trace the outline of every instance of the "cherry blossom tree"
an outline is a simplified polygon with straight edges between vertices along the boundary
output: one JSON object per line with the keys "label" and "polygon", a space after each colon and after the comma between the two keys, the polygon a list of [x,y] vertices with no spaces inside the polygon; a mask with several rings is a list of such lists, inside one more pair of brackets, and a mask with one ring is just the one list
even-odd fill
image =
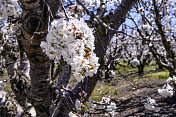
{"label": "cherry blossom tree", "polygon": [[[106,60],[108,61],[112,60],[110,57],[114,59],[118,65],[126,67],[124,65],[120,64],[120,61],[125,63],[126,62],[133,67],[137,67],[138,68],[138,72],[139,74],[143,74],[145,65],[149,63],[151,61],[152,57],[152,55],[150,51],[149,50],[147,43],[145,43],[142,39],[141,40],[139,35],[136,35],[134,34],[135,30],[132,30],[133,32],[129,34],[133,35],[133,37],[128,36],[125,34],[123,34],[117,35],[115,41],[112,41],[109,48],[108,47],[107,53],[107,57],[109,57],[110,58]],[[128,28],[124,30],[128,30],[129,31],[124,31],[125,33],[129,33],[130,31],[129,32],[130,28],[129,30]]]}
{"label": "cherry blossom tree", "polygon": [[[69,111],[75,111],[75,102],[79,105],[78,100],[86,101],[91,95],[96,85],[97,81],[101,78],[100,71],[104,63],[104,56],[107,48],[113,36],[118,33],[123,33],[118,30],[120,26],[125,20],[127,13],[137,1],[135,0],[122,0],[120,3],[115,1],[102,0],[93,2],[94,1],[82,1],[78,0],[74,1],[50,0],[0,0],[0,25],[1,29],[0,42],[0,57],[2,69],[1,72],[7,71],[6,81],[0,83],[4,85],[10,83],[13,93],[2,91],[0,96],[1,102],[0,114],[3,116],[31,116],[30,114],[34,106],[37,117],[57,117],[57,116],[61,117],[68,116]],[[78,82],[70,91],[66,88],[68,83],[69,83],[71,72]],[[110,110],[115,109],[114,104],[111,102],[111,106],[106,108]]]}
{"label": "cherry blossom tree", "polygon": [[138,4],[138,7],[136,4],[136,10],[141,16],[141,23],[140,27],[137,23],[135,23],[138,33],[142,39],[148,43],[149,48],[153,56],[157,62],[159,64],[169,70],[170,74],[171,77],[175,75],[175,38],[174,40],[175,34],[175,24],[174,20],[176,19],[174,13],[175,15],[175,10],[174,5],[175,7],[175,2],[174,0],[170,1],[159,1],[153,0],[151,1],[147,0],[149,1],[144,1]]}
{"label": "cherry blossom tree", "polygon": [[[176,16],[175,18],[176,8],[175,10],[176,1],[174,0],[169,1],[165,0],[148,0],[139,2],[135,5],[135,9],[133,9],[131,14],[128,19],[132,21],[134,25],[133,27],[129,26],[131,30],[135,30],[135,36],[138,35],[139,39],[140,39],[148,45],[149,50],[152,54],[153,57],[159,65],[165,68],[169,71],[170,75],[171,76],[167,79],[166,84],[163,89],[158,90],[159,94],[165,97],[170,97],[174,95],[175,95],[175,87],[176,89],[175,80],[175,73],[176,75],[175,68],[175,62],[176,58],[175,57],[176,53],[175,48],[176,44],[175,40],[175,36],[176,22],[175,24]],[[133,34],[128,33],[128,35],[133,36],[134,38]],[[138,16],[138,19],[136,19],[136,16]]]}

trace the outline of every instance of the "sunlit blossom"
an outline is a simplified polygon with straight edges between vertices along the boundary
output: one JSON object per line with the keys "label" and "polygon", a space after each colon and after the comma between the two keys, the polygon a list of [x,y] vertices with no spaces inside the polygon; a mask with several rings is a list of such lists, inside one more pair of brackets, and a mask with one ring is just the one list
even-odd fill
{"label": "sunlit blossom", "polygon": [[55,20],[51,23],[51,26],[49,32],[47,36],[47,40],[46,41],[42,41],[40,46],[41,46],[43,50],[50,59],[55,60],[56,63],[58,63],[62,56],[66,62],[72,66],[72,68],[73,74],[77,81],[79,82],[88,76],[93,76],[97,71],[99,65],[98,62],[98,58],[93,51],[95,49],[94,44],[94,40],[95,38],[93,34],[93,30],[87,26],[83,19],[78,20],[73,18],[68,21],[63,18],[59,18],[61,19]]}

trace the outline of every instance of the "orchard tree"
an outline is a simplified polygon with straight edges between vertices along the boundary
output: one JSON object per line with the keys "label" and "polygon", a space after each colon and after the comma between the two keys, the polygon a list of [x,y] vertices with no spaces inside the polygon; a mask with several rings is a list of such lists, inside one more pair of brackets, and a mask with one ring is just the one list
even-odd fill
{"label": "orchard tree", "polygon": [[176,1],[174,0],[169,1],[163,0],[158,0],[160,1],[154,0],[145,0],[147,1],[142,1],[135,5],[136,10],[135,14],[136,13],[140,15],[140,19],[138,22],[133,19],[135,18],[131,16],[130,18],[135,25],[135,29],[142,40],[146,43],[147,43],[151,53],[159,65],[165,67],[170,72],[170,76],[173,77],[175,74],[175,63],[176,57],[175,59],[176,53],[175,48],[176,44],[175,39],[175,30],[176,26],[175,22],[174,22],[176,18],[175,15],[175,10]]}
{"label": "orchard tree", "polygon": [[[176,87],[176,79],[175,75],[176,75],[175,69],[176,65],[176,50],[175,52],[176,43],[175,39],[176,35],[176,24],[175,19],[176,21],[176,14],[175,16],[176,11],[175,7],[176,5],[176,1],[174,0],[166,1],[168,0],[147,0],[136,3],[134,11],[133,12],[129,18],[134,24],[134,27],[130,27],[131,30],[135,30],[136,34],[135,35],[138,35],[140,40],[141,38],[148,46],[148,47],[154,58],[159,66],[166,68],[169,72],[170,77],[166,80],[166,85],[164,85],[164,89],[160,89],[158,90],[159,94],[160,94],[165,97],[170,97],[175,95],[176,93],[175,91]],[[134,17],[138,15],[138,19]],[[129,34],[130,36],[134,36],[130,34]]]}
{"label": "orchard tree", "polygon": [[[130,32],[130,28],[125,28],[124,31],[125,34],[121,34],[117,35],[115,40],[111,42],[111,43],[107,51],[107,56],[113,58],[116,62],[116,63],[120,65],[120,66],[124,66],[118,63],[120,63],[120,61],[125,62],[126,62],[133,67],[137,67],[138,69],[138,73],[141,74],[145,71],[144,70],[145,65],[149,63],[152,58],[152,55],[150,51],[149,50],[147,43],[144,42],[140,37],[140,36],[135,33],[135,30],[131,30],[131,34]],[[134,36],[126,35],[130,33],[130,34]],[[111,59],[107,59],[108,61],[113,60]]]}
{"label": "orchard tree", "polygon": [[[2,68],[1,72],[7,71],[7,79],[11,85],[12,93],[1,91],[1,103],[0,114],[3,116],[20,116],[18,110],[18,104],[22,107],[21,111],[23,111],[23,116],[31,116],[29,114],[31,107],[34,107],[37,115],[37,117],[62,117],[67,116],[70,111],[79,110],[75,107],[75,103],[78,104],[79,100],[86,101],[91,95],[95,87],[97,82],[101,77],[100,70],[104,63],[104,56],[107,48],[114,34],[122,32],[117,30],[124,21],[127,13],[138,0],[122,0],[119,4],[115,1],[102,0],[93,2],[94,1],[82,1],[78,0],[74,1],[50,0],[0,0],[0,10],[1,38],[0,42],[1,64]],[[68,83],[69,83],[71,72],[78,82],[74,88],[70,90],[66,88]],[[5,82],[1,82],[1,84],[5,84]]]}

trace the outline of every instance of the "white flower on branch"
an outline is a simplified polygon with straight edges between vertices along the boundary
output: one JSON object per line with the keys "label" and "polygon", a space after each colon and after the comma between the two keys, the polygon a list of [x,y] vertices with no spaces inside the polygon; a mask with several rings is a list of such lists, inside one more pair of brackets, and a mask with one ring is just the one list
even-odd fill
{"label": "white flower on branch", "polygon": [[32,117],[36,117],[36,112],[34,107],[31,107],[28,111],[28,113],[30,113]]}
{"label": "white flower on branch", "polygon": [[112,110],[111,106],[107,106],[106,109],[106,111],[111,112],[109,111],[113,111]]}
{"label": "white flower on branch", "polygon": [[109,112],[111,116],[112,117],[116,117],[116,116],[118,113],[113,110],[114,111]]}
{"label": "white flower on branch", "polygon": [[110,106],[109,104],[106,108],[106,111],[110,112],[116,109],[117,109],[116,104],[112,102],[111,101]]}
{"label": "white flower on branch", "polygon": [[76,98],[75,105],[76,109],[79,111],[81,111],[81,107],[82,103],[77,99]]}
{"label": "white flower on branch", "polygon": [[172,77],[174,78],[170,77],[166,80],[166,83],[175,83],[176,85],[176,76],[174,76]]}
{"label": "white flower on branch", "polygon": [[72,112],[70,112],[69,115],[69,117],[79,117],[77,115]]}
{"label": "white flower on branch", "polygon": [[4,21],[2,20],[6,20],[9,16],[15,18],[19,17],[20,13],[21,15],[20,8],[20,7],[18,3],[18,0],[0,0],[0,24]]}
{"label": "white flower on branch", "polygon": [[134,59],[130,62],[133,67],[137,67],[140,63],[138,59]]}
{"label": "white flower on branch", "polygon": [[4,91],[0,91],[0,102],[1,104],[5,103],[6,99],[6,97],[7,93]]}
{"label": "white flower on branch", "polygon": [[98,58],[93,51],[95,49],[94,44],[94,40],[95,38],[93,34],[93,30],[87,26],[83,19],[77,20],[79,19],[71,19],[68,21],[63,18],[60,19],[56,20],[54,20],[51,24],[51,25],[46,41],[41,42],[41,47],[48,57],[58,63],[61,58],[61,54],[62,55],[65,61],[72,66],[72,68],[73,74],[77,81],[79,82],[85,78],[87,76],[93,76],[97,71],[99,65],[98,62]]}
{"label": "white flower on branch", "polygon": [[117,109],[116,104],[112,102],[111,101],[110,105],[113,110]]}
{"label": "white flower on branch", "polygon": [[109,104],[111,99],[106,97],[102,97],[102,99],[100,103],[105,103]]}
{"label": "white flower on branch", "polygon": [[167,85],[164,85],[164,89],[158,89],[158,93],[162,96],[165,97],[169,97],[173,96],[174,91],[173,90],[173,86],[172,88],[169,84],[165,84]]}
{"label": "white flower on branch", "polygon": [[21,33],[20,29],[21,25],[22,24],[19,24],[15,23],[17,24],[5,23],[3,27],[1,29],[2,35],[4,42],[8,42],[12,43],[13,41],[16,45],[18,43],[15,43],[16,42],[16,38],[17,40],[18,38]]}
{"label": "white flower on branch", "polygon": [[144,103],[144,107],[148,110],[155,111],[157,112],[160,111],[160,108],[155,107],[157,106],[157,105],[155,100],[150,97],[149,96],[146,100],[145,105]]}

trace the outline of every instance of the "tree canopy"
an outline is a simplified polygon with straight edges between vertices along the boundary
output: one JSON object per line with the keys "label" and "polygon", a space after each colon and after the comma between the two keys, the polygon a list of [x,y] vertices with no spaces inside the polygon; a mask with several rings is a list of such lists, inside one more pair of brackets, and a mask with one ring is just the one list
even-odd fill
{"label": "tree canopy", "polygon": [[[102,0],[16,0],[0,0],[0,64],[1,68],[0,78],[6,77],[6,82],[0,80],[0,84],[6,85],[10,85],[12,90],[8,92],[4,90],[4,86],[2,86],[2,92],[0,92],[1,105],[5,109],[0,115],[9,116],[22,116],[26,117],[31,116],[31,109],[36,111],[36,117],[60,117],[75,116],[75,113],[81,115],[88,116],[89,112],[84,110],[84,105],[91,95],[99,79],[101,79],[102,71],[107,61],[105,60],[106,56],[109,61],[117,59],[120,60],[129,61],[133,64],[144,65],[140,67],[142,73],[147,60],[153,58],[162,66],[168,69],[171,77],[175,76],[175,45],[175,15],[175,1],[159,0]],[[101,104],[108,103],[106,111],[115,116],[114,110],[116,109],[115,103],[109,101],[109,98],[104,98]],[[72,75],[76,79],[77,83],[72,89],[68,89],[69,82]],[[133,24],[127,23],[125,22],[130,20]],[[109,50],[113,50],[113,55]],[[137,21],[135,15],[139,18]],[[108,61],[108,64],[113,63]]]}

